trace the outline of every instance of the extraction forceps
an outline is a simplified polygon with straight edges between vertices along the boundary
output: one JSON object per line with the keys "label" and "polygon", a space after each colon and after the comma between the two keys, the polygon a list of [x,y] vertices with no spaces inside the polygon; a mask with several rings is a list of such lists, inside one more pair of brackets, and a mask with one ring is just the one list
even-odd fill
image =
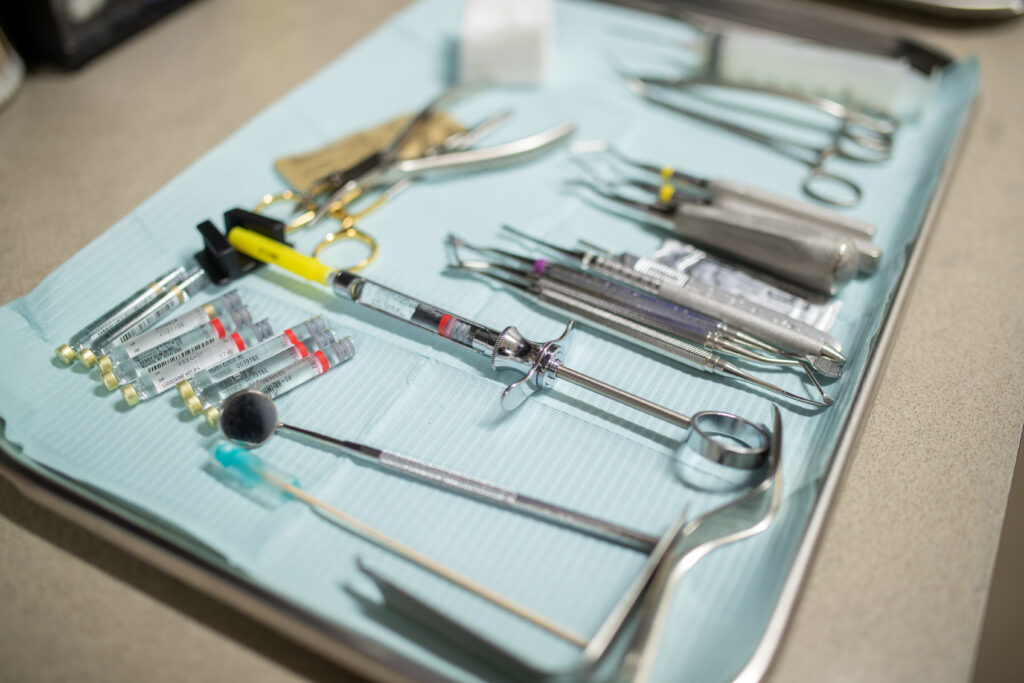
{"label": "extraction forceps", "polygon": [[[574,159],[599,184],[581,183],[595,194],[642,214],[645,220],[658,225],[668,224],[683,239],[751,265],[763,271],[816,292],[830,294],[859,272],[870,273],[876,268],[881,252],[870,240],[875,228],[871,224],[840,215],[833,211],[791,200],[736,182],[701,178],[673,169],[631,159],[604,141],[574,144]],[[654,196],[653,200],[636,199],[614,190],[614,184],[599,175],[580,155],[595,152],[608,154],[614,160],[656,177],[659,182],[630,178],[620,182]]]}
{"label": "extraction forceps", "polygon": [[[687,81],[655,79],[626,74],[628,88],[649,102],[671,111],[753,141],[783,156],[806,165],[809,171],[801,186],[805,194],[825,204],[840,207],[853,207],[862,199],[863,190],[854,180],[826,169],[825,165],[832,158],[868,163],[877,163],[887,160],[891,154],[893,128],[884,125],[885,119],[876,119],[877,125],[869,125],[871,117],[840,118],[840,125],[831,135],[830,142],[820,145],[752,129],[743,125],[720,119],[679,103],[653,90],[651,86],[679,90],[676,86]],[[761,92],[772,91],[756,86],[744,86],[708,81],[699,81],[704,85],[713,85],[735,89]],[[818,101],[817,108],[827,111],[829,107],[819,106],[822,98],[800,95],[791,96]],[[837,103],[828,102],[846,110],[847,117],[854,112]]]}
{"label": "extraction forceps", "polygon": [[[585,319],[614,336],[700,371],[728,376],[754,385],[794,401],[823,408],[835,402],[825,392],[804,360],[787,357],[763,342],[731,329],[708,317],[646,293],[628,289],[620,284],[556,264],[530,259],[496,249],[478,249],[451,235],[448,244],[452,267],[489,278],[526,295],[546,308]],[[821,396],[820,400],[797,395],[745,371],[713,352],[722,351],[751,362],[773,365],[796,366],[803,370]],[[521,261],[532,270],[518,269],[499,263],[463,260],[458,252],[459,246],[490,252]]]}
{"label": "extraction forceps", "polygon": [[626,253],[610,258],[595,252],[563,248],[506,225],[503,229],[523,239],[544,247],[578,264],[581,269],[594,271],[605,277],[659,296],[668,301],[693,310],[762,340],[783,352],[806,358],[818,372],[828,377],[838,377],[845,360],[837,340],[805,323],[709,285],[697,282],[674,270],[670,270],[659,264]]}
{"label": "extraction forceps", "polygon": [[501,406],[508,411],[516,409],[537,391],[549,388],[560,379],[683,428],[698,451],[711,460],[728,464],[756,461],[764,455],[768,447],[768,436],[759,426],[740,416],[718,411],[702,411],[690,417],[582,373],[566,365],[562,360],[573,325],[571,320],[557,339],[542,343],[530,341],[512,325],[499,330],[476,323],[350,272],[333,270],[316,260],[298,253],[281,243],[245,229],[235,229],[229,232],[228,240],[236,249],[257,260],[276,264],[302,277],[328,285],[336,295],[445,339],[457,345],[489,358],[494,370],[525,370],[521,377],[507,386],[501,395]]}
{"label": "extraction forceps", "polygon": [[870,241],[877,229],[872,223],[804,201],[791,199],[747,184],[720,178],[705,178],[681,171],[671,166],[659,165],[631,157],[606,140],[576,142],[571,147],[571,153],[578,159],[583,155],[604,153],[624,165],[658,179],[658,183],[626,177],[624,182],[657,196],[658,203],[675,210],[677,215],[690,213],[697,217],[702,215],[700,207],[714,207],[718,212],[705,211],[704,216],[717,217],[720,223],[735,220],[736,214],[756,215],[778,220],[788,220],[801,224],[792,228],[798,232],[814,230],[831,234],[851,240],[858,251],[858,271],[867,274],[874,272],[881,257],[881,250]]}

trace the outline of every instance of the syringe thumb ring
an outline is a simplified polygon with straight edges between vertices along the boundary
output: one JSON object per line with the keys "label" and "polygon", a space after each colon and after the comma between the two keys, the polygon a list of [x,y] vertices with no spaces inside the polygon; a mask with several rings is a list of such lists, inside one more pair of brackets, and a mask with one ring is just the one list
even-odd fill
{"label": "syringe thumb ring", "polygon": [[770,435],[765,429],[742,417],[724,411],[702,411],[691,416],[691,424],[679,448],[689,448],[712,462],[738,469],[751,470],[759,468],[764,464],[770,447],[771,439]]}

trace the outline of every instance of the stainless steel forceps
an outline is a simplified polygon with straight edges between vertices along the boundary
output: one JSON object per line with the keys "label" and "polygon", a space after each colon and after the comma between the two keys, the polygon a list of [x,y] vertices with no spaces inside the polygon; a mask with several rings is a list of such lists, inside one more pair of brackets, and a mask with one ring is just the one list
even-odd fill
{"label": "stainless steel forceps", "polygon": [[[818,292],[830,294],[859,272],[869,273],[874,271],[881,256],[880,250],[870,240],[876,230],[872,224],[805,202],[785,198],[745,184],[726,180],[703,178],[631,158],[604,141],[574,143],[573,154],[606,153],[614,160],[649,175],[652,180],[629,177],[618,184],[600,177],[587,165],[580,164],[600,185],[587,185],[597,194],[657,219],[667,220],[682,238],[749,264],[783,279]],[[615,184],[627,185],[654,196],[654,201],[642,201],[614,191]]]}
{"label": "stainless steel forceps", "polygon": [[[712,79],[693,78],[675,79],[659,79],[626,74],[627,86],[634,92],[648,101],[671,111],[722,129],[760,144],[781,155],[807,165],[809,171],[801,186],[805,194],[825,204],[840,207],[856,206],[862,197],[862,188],[852,179],[827,170],[825,166],[830,159],[837,158],[866,163],[875,163],[887,160],[891,154],[895,125],[892,121],[852,109],[832,100],[761,87],[726,83]],[[693,85],[727,88],[780,96],[808,104],[837,119],[839,123],[828,144],[819,145],[760,131],[706,114],[672,100],[651,88],[680,90]]]}

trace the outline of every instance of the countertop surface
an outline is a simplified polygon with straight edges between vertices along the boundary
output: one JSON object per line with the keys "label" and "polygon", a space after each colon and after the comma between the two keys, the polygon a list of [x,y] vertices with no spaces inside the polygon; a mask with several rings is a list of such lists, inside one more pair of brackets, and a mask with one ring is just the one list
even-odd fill
{"label": "countertop surface", "polygon": [[[1019,120],[1024,108],[1024,22],[913,25],[899,14],[880,19],[958,56],[978,54],[982,65],[982,89],[971,130],[910,291],[900,330],[769,680],[906,680],[961,681],[970,678],[1024,418],[1024,191],[1024,129]],[[0,256],[0,304],[16,299],[213,146],[406,4],[399,0],[359,3],[210,0],[192,3],[75,72],[35,70],[0,118],[0,206],[4,207]],[[0,680],[284,680],[299,677],[345,679],[344,671],[20,496],[8,482],[0,479],[0,591],[5,601],[0,620]]]}

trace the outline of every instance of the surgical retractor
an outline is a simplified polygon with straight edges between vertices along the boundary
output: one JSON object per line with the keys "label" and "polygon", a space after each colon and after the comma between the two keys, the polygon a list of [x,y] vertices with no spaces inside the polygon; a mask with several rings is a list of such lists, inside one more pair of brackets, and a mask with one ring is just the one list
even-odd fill
{"label": "surgical retractor", "polygon": [[[513,325],[500,330],[481,325],[346,271],[334,271],[318,261],[300,254],[280,243],[244,229],[234,229],[229,234],[228,239],[236,249],[254,258],[278,265],[308,279],[329,285],[337,295],[427,331],[490,358],[492,367],[499,370],[507,368],[525,370],[523,376],[505,388],[500,402],[506,410],[515,409],[537,390],[550,387],[556,379],[561,379],[689,430],[698,440],[707,442],[703,448],[723,454],[737,454],[744,458],[751,452],[761,452],[767,447],[768,439],[761,429],[745,419],[731,414],[721,423],[718,435],[708,435],[693,428],[696,417],[687,416],[576,371],[563,363],[564,343],[574,326],[570,321],[560,338],[544,343],[529,341]],[[753,447],[739,446],[727,436],[732,432],[741,441],[753,432],[763,437]]]}

